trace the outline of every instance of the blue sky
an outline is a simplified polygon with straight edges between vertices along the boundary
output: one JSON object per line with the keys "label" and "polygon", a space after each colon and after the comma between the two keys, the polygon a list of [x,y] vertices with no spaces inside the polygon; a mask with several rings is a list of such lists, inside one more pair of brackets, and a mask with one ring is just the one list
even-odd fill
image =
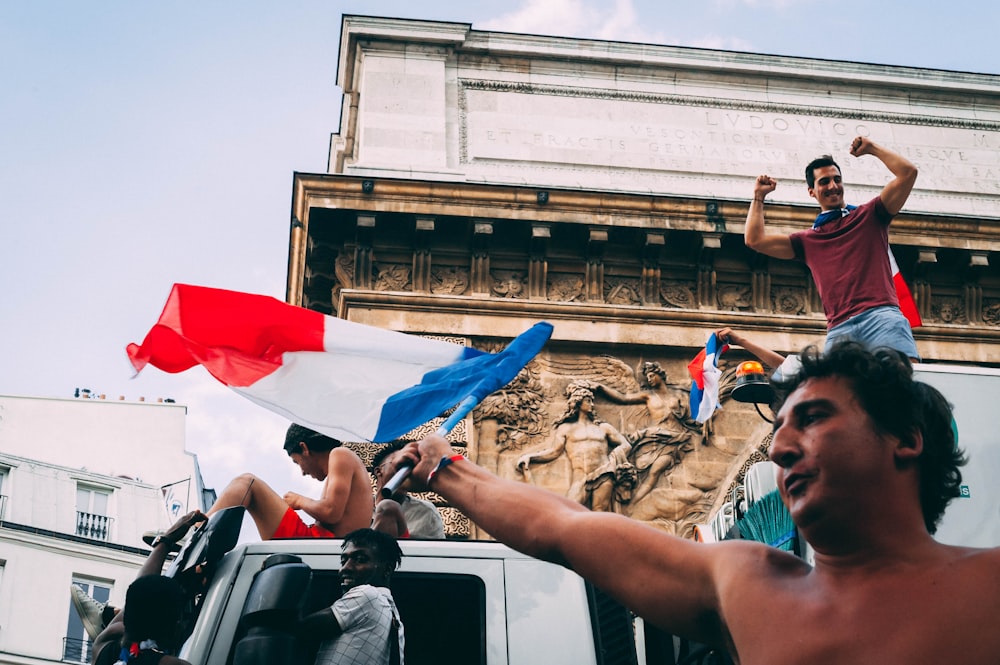
{"label": "blue sky", "polygon": [[993,2],[847,1],[825,4],[800,0],[706,0],[698,3],[649,0],[530,0],[523,2],[395,2],[163,2],[8,0],[0,4],[0,339],[0,394],[69,398],[77,387],[128,399],[171,397],[189,407],[188,449],[199,455],[208,484],[219,489],[241,469],[260,472],[277,490],[317,491],[313,482],[299,478],[279,447],[286,423],[219,386],[200,369],[169,376],[150,368],[134,380],[124,353],[125,344],[140,340],[156,319],[173,282],[188,282],[284,297],[292,172],[325,172],[330,134],[338,130],[340,94],[335,78],[342,13],[470,22],[475,28],[680,45],[1000,74],[1000,50],[995,33],[1000,11]]}

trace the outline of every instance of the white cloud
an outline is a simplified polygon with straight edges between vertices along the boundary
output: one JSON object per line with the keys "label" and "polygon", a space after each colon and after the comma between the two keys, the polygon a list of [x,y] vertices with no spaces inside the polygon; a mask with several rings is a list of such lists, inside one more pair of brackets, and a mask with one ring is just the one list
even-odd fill
{"label": "white cloud", "polygon": [[719,9],[727,11],[737,9],[746,8],[768,10],[785,9],[797,5],[801,5],[805,4],[804,0],[713,0],[713,6]]}
{"label": "white cloud", "polygon": [[[658,26],[640,18],[632,0],[525,0],[518,8],[507,14],[476,24],[476,29],[521,33],[668,45],[672,45],[740,51],[753,50],[752,44],[745,39],[710,34],[702,35],[692,32],[677,34],[667,33],[678,29],[669,21]],[[730,10],[739,5],[754,7],[773,7],[786,6],[802,0],[715,0],[715,5]]]}
{"label": "white cloud", "polygon": [[526,0],[519,8],[510,13],[477,24],[475,28],[487,30],[620,41],[652,43],[664,43],[663,32],[648,29],[639,22],[632,0],[595,1],[577,0]]}

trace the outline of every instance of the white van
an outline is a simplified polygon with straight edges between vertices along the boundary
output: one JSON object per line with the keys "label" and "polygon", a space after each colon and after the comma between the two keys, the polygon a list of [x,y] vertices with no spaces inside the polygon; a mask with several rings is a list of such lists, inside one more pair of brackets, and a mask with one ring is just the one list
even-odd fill
{"label": "white van", "polygon": [[[696,649],[654,629],[646,629],[641,620],[570,570],[526,556],[495,542],[401,540],[404,557],[390,584],[405,629],[406,665],[588,665],[639,665],[677,662],[676,656]],[[179,656],[198,665],[312,665],[317,641],[295,637],[294,625],[300,616],[330,606],[339,596],[340,540],[281,540],[242,545],[224,554],[236,542],[244,510],[237,508],[217,513],[167,571],[192,590],[191,634]]]}

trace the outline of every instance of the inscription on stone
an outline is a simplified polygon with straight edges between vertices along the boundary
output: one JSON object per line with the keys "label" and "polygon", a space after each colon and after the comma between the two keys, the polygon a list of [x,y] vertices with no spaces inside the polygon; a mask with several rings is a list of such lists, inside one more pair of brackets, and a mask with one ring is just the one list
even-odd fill
{"label": "inscription on stone", "polygon": [[[785,193],[804,199],[803,166],[814,157],[829,153],[839,160],[849,184],[878,190],[891,176],[876,159],[854,159],[847,154],[850,141],[857,135],[872,137],[915,162],[920,169],[917,191],[946,193],[951,200],[956,193],[976,196],[1000,194],[1000,131],[978,131],[957,127],[921,125],[919,118],[905,124],[873,116],[870,120],[810,116],[797,112],[733,110],[670,102],[476,89],[466,89],[466,159],[561,165],[629,171],[711,174],[749,179],[764,172],[786,183]],[[947,201],[930,202],[926,196],[917,200],[930,210],[949,205]]]}

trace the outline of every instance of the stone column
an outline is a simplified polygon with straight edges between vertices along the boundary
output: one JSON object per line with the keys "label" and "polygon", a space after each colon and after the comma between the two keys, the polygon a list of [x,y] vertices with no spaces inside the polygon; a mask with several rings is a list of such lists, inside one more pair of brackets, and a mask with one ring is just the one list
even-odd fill
{"label": "stone column", "polygon": [[435,218],[418,216],[416,220],[412,269],[412,283],[414,292],[430,293],[431,289],[431,243],[435,226]]}
{"label": "stone column", "polygon": [[772,282],[769,270],[770,263],[768,257],[762,254],[756,254],[752,260],[751,269],[752,273],[751,292],[752,308],[754,312],[765,313],[772,312],[771,289]]}
{"label": "stone column", "polygon": [[662,251],[665,245],[665,232],[646,232],[642,256],[642,268],[640,284],[640,298],[643,306],[652,307],[660,307],[660,291],[661,269],[659,263]]}
{"label": "stone column", "polygon": [[534,223],[531,229],[531,238],[529,250],[528,298],[534,300],[545,300],[547,296],[547,256],[548,244],[551,237],[551,226],[547,224]]}
{"label": "stone column", "polygon": [[491,290],[489,243],[490,238],[493,232],[493,222],[481,221],[474,221],[474,229],[472,255],[470,270],[471,293],[475,295],[489,295]]}
{"label": "stone column", "polygon": [[932,317],[932,292],[929,278],[931,269],[937,262],[937,253],[935,249],[920,249],[918,256],[917,265],[914,271],[915,275],[913,289],[913,296],[921,319],[928,320]]}
{"label": "stone column", "polygon": [[989,266],[988,252],[970,252],[970,258],[963,285],[963,299],[967,320],[970,325],[981,325],[983,321],[983,299],[982,288],[980,284],[980,272]]}
{"label": "stone column", "polygon": [[357,221],[353,283],[356,289],[373,289],[373,241],[376,219],[374,215],[364,214],[357,214]]}
{"label": "stone column", "polygon": [[585,272],[585,280],[586,300],[590,302],[603,302],[604,296],[603,291],[604,269],[603,256],[609,234],[605,228],[591,228],[589,234]]}
{"label": "stone column", "polygon": [[702,309],[718,309],[717,294],[717,276],[714,267],[714,260],[716,251],[721,248],[721,233],[703,233],[701,237],[702,245],[698,260],[697,288],[697,306]]}

